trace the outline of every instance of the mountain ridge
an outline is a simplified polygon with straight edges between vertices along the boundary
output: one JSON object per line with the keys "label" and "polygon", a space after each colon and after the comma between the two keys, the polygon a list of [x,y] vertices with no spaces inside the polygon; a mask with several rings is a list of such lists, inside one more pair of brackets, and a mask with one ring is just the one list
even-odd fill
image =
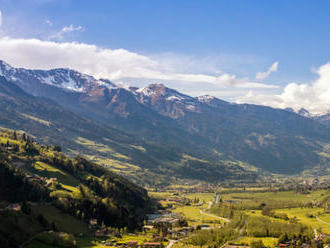
{"label": "mountain ridge", "polygon": [[[97,122],[101,125],[109,125],[154,145],[165,147],[178,151],[182,154],[186,154],[218,164],[224,161],[240,161],[264,170],[276,173],[297,173],[315,166],[325,165],[329,163],[327,156],[329,152],[326,145],[330,143],[329,129],[313,119],[304,117],[290,111],[263,106],[248,104],[236,104],[227,102],[212,96],[191,97],[169,88],[161,84],[152,84],[140,89],[132,87],[119,87],[108,81],[106,86],[96,79],[84,80],[88,76],[77,77],[80,81],[76,83],[78,91],[67,89],[45,83],[38,75],[48,75],[52,70],[42,72],[38,69],[35,76],[30,76],[35,70],[29,70],[27,74],[24,68],[19,72],[14,68],[7,72],[2,69],[1,73],[9,80],[16,78],[12,82],[29,94],[49,99],[58,103],[64,108],[84,117]],[[68,76],[70,69],[53,69]],[[70,79],[58,76],[64,83]],[[170,167],[176,166],[174,162]]]}

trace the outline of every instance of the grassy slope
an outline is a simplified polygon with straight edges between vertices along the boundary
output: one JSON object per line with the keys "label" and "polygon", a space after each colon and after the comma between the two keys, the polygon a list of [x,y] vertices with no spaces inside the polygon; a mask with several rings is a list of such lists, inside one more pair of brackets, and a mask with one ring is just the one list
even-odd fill
{"label": "grassy slope", "polygon": [[90,235],[91,233],[89,229],[88,230],[88,226],[85,222],[81,221],[74,217],[65,213],[61,212],[60,210],[53,206],[47,205],[39,205],[35,206],[32,206],[32,211],[34,215],[42,214],[51,224],[51,222],[55,222],[58,229],[63,232],[71,233],[76,235],[80,233],[82,233],[86,235]]}

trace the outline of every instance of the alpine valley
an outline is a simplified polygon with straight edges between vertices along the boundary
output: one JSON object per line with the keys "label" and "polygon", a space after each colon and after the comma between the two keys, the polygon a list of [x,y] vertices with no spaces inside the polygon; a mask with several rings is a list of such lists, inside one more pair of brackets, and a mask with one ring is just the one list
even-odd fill
{"label": "alpine valley", "polygon": [[61,146],[66,154],[70,156],[80,155],[92,161],[124,176],[142,185],[166,184],[180,180],[194,180],[208,182],[218,182],[228,180],[254,181],[259,177],[277,174],[297,175],[308,172],[314,175],[327,175],[330,161],[330,143],[329,116],[310,117],[287,110],[255,105],[230,103],[211,96],[192,97],[160,84],[151,84],[143,88],[119,86],[106,79],[98,79],[70,69],[34,70],[13,67],[1,60],[0,65],[0,125],[5,128],[25,131],[39,142]]}

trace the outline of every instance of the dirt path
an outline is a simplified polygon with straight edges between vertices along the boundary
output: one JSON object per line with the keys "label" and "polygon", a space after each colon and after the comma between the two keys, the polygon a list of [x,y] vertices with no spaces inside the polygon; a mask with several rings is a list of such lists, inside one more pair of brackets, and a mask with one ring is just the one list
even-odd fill
{"label": "dirt path", "polygon": [[226,222],[230,222],[230,220],[226,218],[222,217],[212,214],[205,212],[202,210],[200,210],[200,214],[201,214],[211,217],[217,218]]}
{"label": "dirt path", "polygon": [[318,221],[322,223],[330,226],[330,223],[324,221],[319,218],[319,216],[316,216],[316,218]]}
{"label": "dirt path", "polygon": [[167,246],[166,247],[166,248],[170,248],[176,243],[180,241],[181,240],[169,240],[169,242]]}

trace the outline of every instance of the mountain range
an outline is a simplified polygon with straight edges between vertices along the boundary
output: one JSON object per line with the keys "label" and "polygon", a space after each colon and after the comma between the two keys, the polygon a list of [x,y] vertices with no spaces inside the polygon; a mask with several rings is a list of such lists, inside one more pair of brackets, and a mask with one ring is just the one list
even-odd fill
{"label": "mountain range", "polygon": [[32,70],[21,68],[15,68],[1,61],[0,66],[0,125],[9,128],[21,129],[29,132],[42,141],[65,146],[68,154],[82,153],[89,158],[114,170],[122,172],[137,181],[142,178],[146,182],[152,182],[155,178],[164,182],[177,179],[196,179],[206,181],[217,181],[243,178],[251,181],[262,172],[271,173],[294,174],[315,168],[325,168],[329,165],[330,149],[329,115],[310,118],[304,110],[299,114],[287,109],[275,109],[270,107],[247,104],[236,104],[227,102],[212,96],[191,97],[161,84],[151,84],[143,88],[119,86],[106,79],[98,79],[70,69]]}

